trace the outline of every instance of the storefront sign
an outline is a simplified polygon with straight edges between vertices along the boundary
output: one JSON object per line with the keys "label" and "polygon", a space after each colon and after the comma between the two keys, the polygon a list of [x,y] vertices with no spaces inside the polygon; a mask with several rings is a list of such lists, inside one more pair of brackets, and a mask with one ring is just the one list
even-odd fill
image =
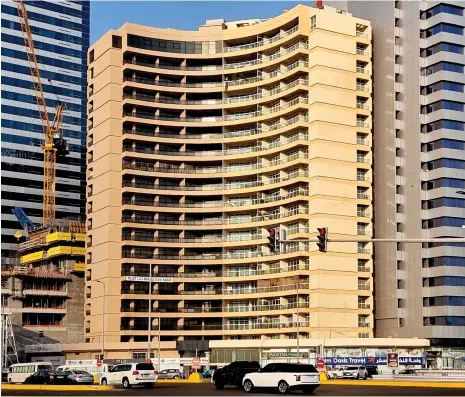
{"label": "storefront sign", "polygon": [[98,360],[66,360],[66,365],[95,365],[97,361]]}
{"label": "storefront sign", "polygon": [[[343,365],[382,365],[388,365],[388,357],[326,357],[325,360],[326,365],[336,366]],[[398,365],[422,365],[423,361],[423,357],[415,357],[412,356],[408,357],[398,357]]]}
{"label": "storefront sign", "polygon": [[33,356],[35,357],[31,357],[31,362],[48,362],[52,363],[55,367],[57,366],[64,365],[65,363],[65,356]]}
{"label": "storefront sign", "polygon": [[388,356],[388,365],[391,369],[392,368],[398,367],[398,353],[389,353]]}
{"label": "storefront sign", "polygon": [[[173,282],[173,278],[169,277],[151,277],[151,282],[156,283],[171,283]],[[126,276],[126,281],[146,282],[150,282],[150,281],[150,277],[130,276]]]}
{"label": "storefront sign", "polygon": [[45,353],[57,353],[62,352],[62,350],[61,345],[57,344],[39,344],[37,345],[26,345],[25,348],[25,352],[26,354]]}

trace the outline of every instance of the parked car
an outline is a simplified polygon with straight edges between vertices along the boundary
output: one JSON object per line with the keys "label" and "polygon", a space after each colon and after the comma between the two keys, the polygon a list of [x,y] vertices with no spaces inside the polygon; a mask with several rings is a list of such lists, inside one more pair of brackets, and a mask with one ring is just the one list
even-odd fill
{"label": "parked car", "polygon": [[368,373],[368,377],[373,377],[373,375],[377,375],[379,374],[378,367],[376,366],[366,366],[367,371]]}
{"label": "parked car", "polygon": [[212,381],[217,389],[223,389],[225,385],[234,385],[238,387],[242,387],[242,381],[245,375],[251,372],[257,372],[260,368],[260,364],[256,361],[235,361],[221,368],[215,370],[212,377]]}
{"label": "parked car", "polygon": [[161,370],[158,374],[158,379],[180,379],[182,378],[182,374],[181,373],[178,369],[163,369],[165,370]]}
{"label": "parked car", "polygon": [[50,371],[43,370],[39,370],[26,378],[24,382],[26,384],[49,384],[50,382]]}
{"label": "parked car", "polygon": [[367,369],[363,366],[349,366],[344,368],[343,373],[343,378],[356,379],[367,379],[368,377],[368,373]]}
{"label": "parked car", "polygon": [[128,364],[123,364],[115,365],[112,369],[107,372],[103,372],[100,379],[100,385],[121,385],[127,389],[134,385],[142,385],[148,388],[153,388],[157,381],[158,377],[152,363],[132,363]]}
{"label": "parked car", "polygon": [[327,372],[327,375],[328,379],[334,379],[343,378],[343,370],[347,367],[336,367]]}
{"label": "parked car", "polygon": [[67,375],[68,384],[88,384],[90,385],[94,383],[94,376],[91,374],[85,371],[79,370],[71,370],[69,371],[64,371]]}
{"label": "parked car", "polygon": [[307,394],[311,394],[320,384],[320,376],[318,371],[313,365],[307,364],[272,363],[267,365],[259,371],[246,374],[243,380],[243,389],[247,392],[251,392],[257,389],[275,389],[281,394],[285,394],[293,390],[300,390]]}
{"label": "parked car", "polygon": [[413,369],[406,369],[401,371],[398,373],[401,375],[417,375],[417,372]]}

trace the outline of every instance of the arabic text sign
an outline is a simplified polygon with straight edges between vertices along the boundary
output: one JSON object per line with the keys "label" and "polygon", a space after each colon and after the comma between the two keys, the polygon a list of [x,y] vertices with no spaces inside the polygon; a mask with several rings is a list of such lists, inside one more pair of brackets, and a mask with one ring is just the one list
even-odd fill
{"label": "arabic text sign", "polygon": [[[387,365],[388,361],[386,357],[326,357],[325,360],[326,365],[338,366],[341,365]],[[404,357],[398,357],[398,365],[422,365],[423,361],[423,357],[411,356]]]}
{"label": "arabic text sign", "polygon": [[30,353],[28,354],[35,353],[57,353],[62,352],[62,350],[61,345],[57,344],[40,344],[36,345],[26,345],[25,348],[25,353]]}
{"label": "arabic text sign", "polygon": [[126,276],[126,281],[134,281],[145,282],[162,283],[169,283],[173,282],[173,278],[169,277],[152,277],[150,281],[150,277],[130,276]]}

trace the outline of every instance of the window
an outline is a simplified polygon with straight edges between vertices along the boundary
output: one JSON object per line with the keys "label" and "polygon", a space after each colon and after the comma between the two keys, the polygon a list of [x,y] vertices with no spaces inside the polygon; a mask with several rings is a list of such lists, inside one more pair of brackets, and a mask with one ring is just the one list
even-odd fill
{"label": "window", "polygon": [[146,353],[147,352],[133,352],[132,354],[132,358],[135,359],[145,360],[147,356]]}
{"label": "window", "polygon": [[430,37],[436,34],[442,32],[463,35],[463,27],[456,25],[445,23],[440,23],[423,32],[424,39],[425,38]]}
{"label": "window", "polygon": [[463,8],[457,6],[446,4],[439,4],[426,11],[422,13],[422,19],[427,19],[440,13],[444,13],[462,16],[463,14]]}
{"label": "window", "polygon": [[444,168],[465,169],[465,161],[446,158],[442,158],[444,159],[440,159],[425,163],[423,168],[427,170],[432,170],[442,168]]}
{"label": "window", "polygon": [[462,131],[464,131],[465,129],[465,123],[459,121],[449,120],[439,120],[434,122],[433,122],[422,126],[422,133],[428,133],[442,128],[447,129]]}
{"label": "window", "polygon": [[424,287],[450,286],[465,286],[465,277],[455,276],[442,276],[438,277],[424,278]]}
{"label": "window", "polygon": [[428,220],[423,221],[423,229],[427,229],[439,227],[457,227],[461,228],[465,223],[465,221],[463,218],[447,217],[438,217],[440,218],[436,218]]}
{"label": "window", "polygon": [[316,15],[312,15],[314,16],[311,16],[310,21],[310,30],[312,30],[316,28]]}
{"label": "window", "polygon": [[461,326],[461,327],[465,326],[465,316],[440,316],[438,317],[425,317],[424,320],[424,326],[434,326],[432,325],[441,326]]}
{"label": "window", "polygon": [[149,370],[153,371],[154,369],[153,364],[151,363],[140,363],[136,364],[136,370]]}
{"label": "window", "polygon": [[122,37],[115,35],[113,35],[112,38],[112,46],[113,48],[117,48],[121,49],[122,47]]}
{"label": "window", "polygon": [[426,95],[442,90],[461,92],[464,92],[464,85],[460,83],[445,81],[440,81],[429,86],[425,87],[422,88],[422,95]]}
{"label": "window", "polygon": [[436,73],[440,71],[446,71],[458,73],[464,73],[464,65],[454,63],[450,62],[439,62],[435,64],[425,68],[422,71],[422,75],[426,76],[429,75]]}
{"label": "window", "polygon": [[428,267],[454,266],[461,267],[465,267],[465,257],[447,256],[443,256],[441,257],[437,257],[424,259],[423,262],[423,267],[427,268]]}
{"label": "window", "polygon": [[459,102],[446,100],[441,100],[425,106],[423,106],[422,111],[423,114],[428,114],[442,109],[446,110],[450,110],[463,112],[464,110],[464,104]]}
{"label": "window", "polygon": [[91,50],[89,54],[89,63],[92,63],[94,60],[94,50]]}
{"label": "window", "polygon": [[464,53],[463,46],[451,43],[448,43],[442,42],[428,48],[423,51],[422,52],[422,56],[427,57],[443,51],[446,52],[450,52],[459,54],[463,54]]}

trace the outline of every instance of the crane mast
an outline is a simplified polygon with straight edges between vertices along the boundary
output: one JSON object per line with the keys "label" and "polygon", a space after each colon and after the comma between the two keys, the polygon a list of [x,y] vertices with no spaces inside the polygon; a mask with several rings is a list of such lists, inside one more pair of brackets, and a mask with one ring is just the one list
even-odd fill
{"label": "crane mast", "polygon": [[55,207],[56,165],[57,151],[66,152],[66,143],[62,137],[63,133],[62,129],[63,121],[63,107],[61,103],[56,104],[54,119],[51,124],[49,117],[42,84],[31,31],[24,0],[15,0],[18,12],[19,20],[22,32],[34,90],[44,135],[44,143],[42,147],[44,154],[44,177],[43,210],[43,226],[55,226]]}

